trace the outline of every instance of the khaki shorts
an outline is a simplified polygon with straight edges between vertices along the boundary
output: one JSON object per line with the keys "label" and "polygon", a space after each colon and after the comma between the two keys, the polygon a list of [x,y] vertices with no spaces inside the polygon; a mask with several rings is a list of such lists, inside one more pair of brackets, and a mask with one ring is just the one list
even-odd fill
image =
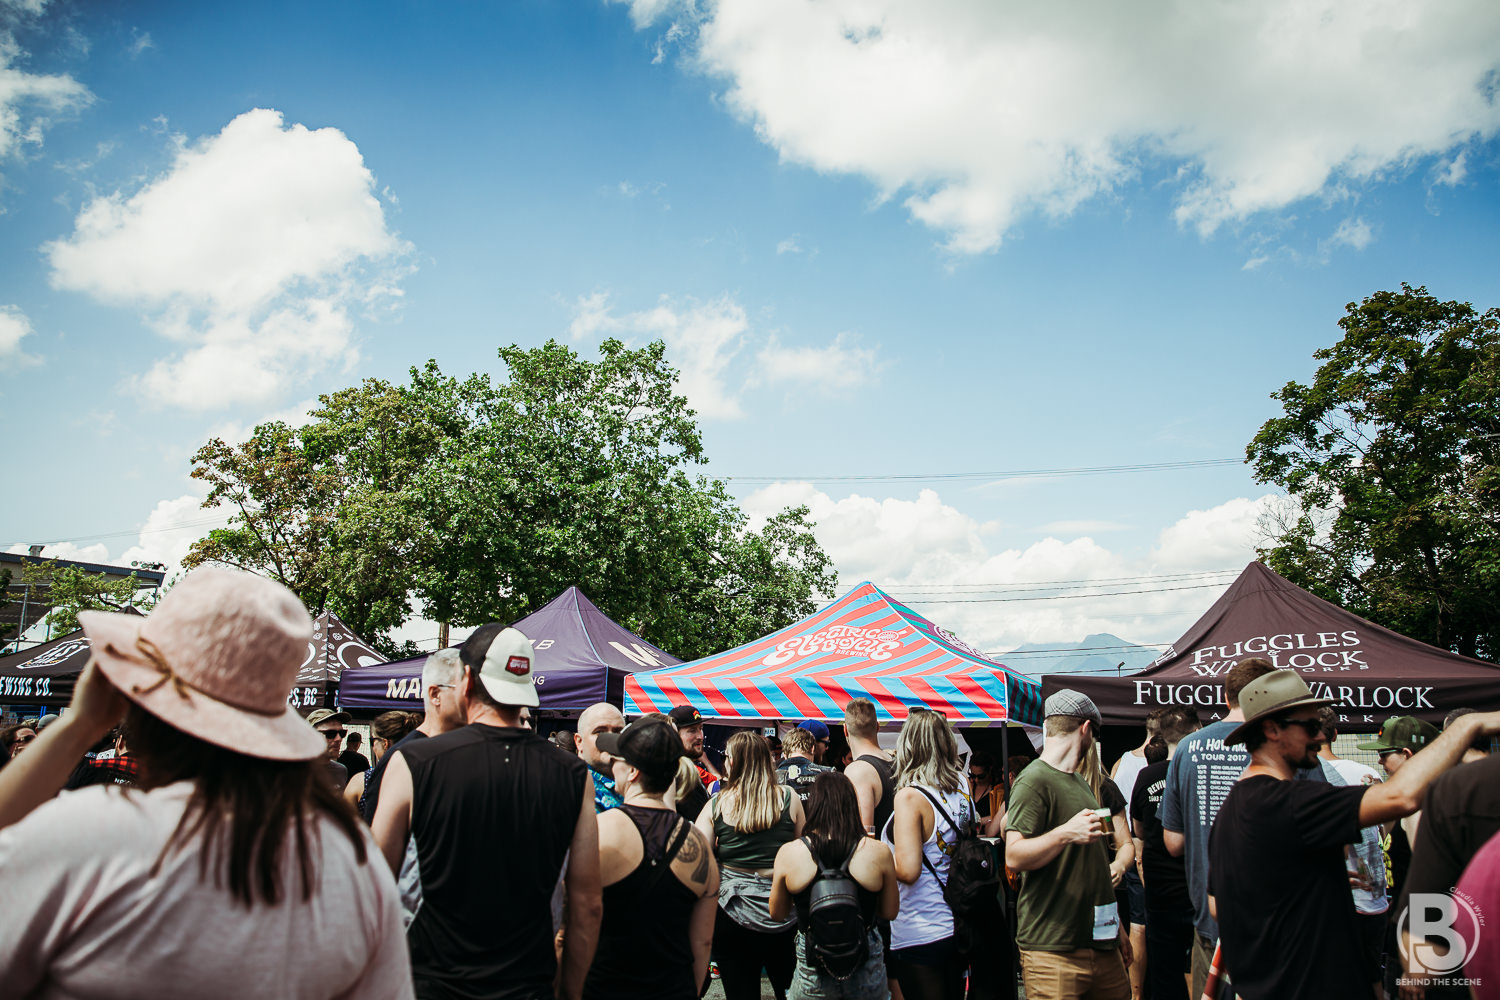
{"label": "khaki shorts", "polygon": [[1020,951],[1026,1000],[1130,1000],[1131,988],[1122,957],[1117,949],[1102,950],[1091,948],[1084,948],[1070,952]]}

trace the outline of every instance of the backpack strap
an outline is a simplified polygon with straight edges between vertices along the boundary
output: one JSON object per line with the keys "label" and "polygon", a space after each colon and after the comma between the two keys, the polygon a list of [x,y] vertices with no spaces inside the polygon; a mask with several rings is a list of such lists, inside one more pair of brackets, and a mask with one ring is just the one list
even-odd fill
{"label": "backpack strap", "polygon": [[[957,836],[962,834],[962,830],[953,820],[938,798],[931,794],[926,788],[919,785],[912,785],[930,801],[936,812],[940,814]],[[921,854],[923,864],[938,883],[941,889],[946,892],[947,884],[939,875],[928,859],[924,849]]]}
{"label": "backpack strap", "polygon": [[648,879],[646,889],[650,891],[670,868],[677,855],[691,833],[692,824],[688,823],[684,818],[678,817],[674,829],[674,835],[670,841],[662,857]]}

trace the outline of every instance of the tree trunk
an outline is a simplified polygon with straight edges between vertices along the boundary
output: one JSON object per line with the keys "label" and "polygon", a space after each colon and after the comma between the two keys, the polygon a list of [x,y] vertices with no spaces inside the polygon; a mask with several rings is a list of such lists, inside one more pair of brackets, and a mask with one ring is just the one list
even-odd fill
{"label": "tree trunk", "polygon": [[439,622],[438,629],[438,649],[448,648],[449,640],[449,622]]}

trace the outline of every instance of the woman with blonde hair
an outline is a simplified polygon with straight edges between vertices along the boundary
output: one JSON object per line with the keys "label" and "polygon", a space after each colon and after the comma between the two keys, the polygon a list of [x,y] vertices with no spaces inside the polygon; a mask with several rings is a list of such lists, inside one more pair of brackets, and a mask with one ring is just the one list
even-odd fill
{"label": "woman with blonde hair", "polygon": [[784,1000],[795,968],[795,919],[773,920],[768,909],[775,858],[781,846],[800,837],[805,819],[800,801],[791,789],[778,785],[768,742],[756,732],[742,731],[730,737],[726,750],[726,776],[722,790],[711,798],[698,818],[697,827],[708,837],[720,867],[719,907],[716,918],[713,945],[726,1000],[758,1000],[760,970],[765,967],[777,1000]]}
{"label": "woman with blonde hair", "polygon": [[893,813],[881,838],[892,847],[900,895],[899,912],[891,924],[892,967],[905,1000],[961,1000],[966,962],[955,936],[954,916],[944,896],[944,886],[949,876],[950,856],[959,833],[973,830],[977,817],[961,776],[957,740],[943,715],[913,706],[900,732],[895,755],[896,794]]}

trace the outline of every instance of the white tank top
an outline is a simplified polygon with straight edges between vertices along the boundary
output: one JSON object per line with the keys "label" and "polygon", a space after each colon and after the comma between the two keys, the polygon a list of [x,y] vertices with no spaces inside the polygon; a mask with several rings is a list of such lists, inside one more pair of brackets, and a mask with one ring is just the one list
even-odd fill
{"label": "white tank top", "polygon": [[1127,818],[1129,813],[1129,807],[1139,773],[1147,766],[1147,762],[1143,754],[1138,756],[1132,751],[1128,751],[1121,757],[1114,781],[1125,798],[1127,805]]}
{"label": "white tank top", "polygon": [[[923,852],[928,864],[923,866],[915,882],[910,884],[898,883],[900,911],[891,924],[891,949],[897,949],[935,942],[952,936],[954,932],[952,913],[943,897],[942,887],[929,869],[929,864],[945,882],[948,877],[951,855],[957,835],[938,810],[934,810],[934,832],[923,844]],[[931,787],[918,785],[940,802],[952,819],[963,826],[974,823],[974,808],[967,792],[942,793]],[[888,821],[881,838],[893,848],[892,822]]]}

